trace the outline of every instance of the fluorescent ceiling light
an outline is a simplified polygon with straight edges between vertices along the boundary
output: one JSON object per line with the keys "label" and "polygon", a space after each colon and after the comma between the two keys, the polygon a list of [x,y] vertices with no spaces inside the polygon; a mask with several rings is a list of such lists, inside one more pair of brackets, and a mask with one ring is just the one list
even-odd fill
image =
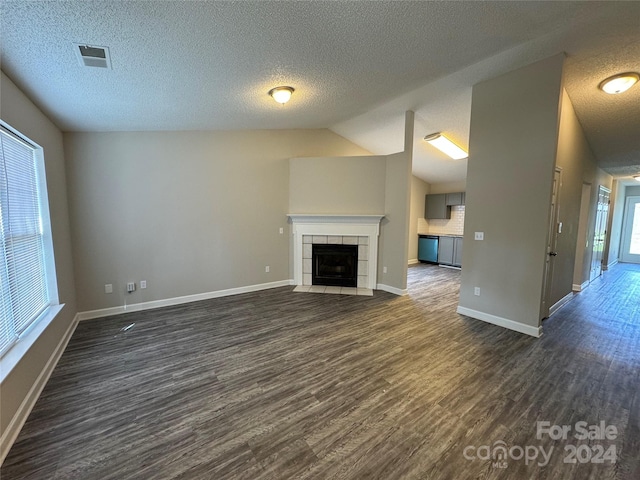
{"label": "fluorescent ceiling light", "polygon": [[640,77],[637,73],[631,72],[616,75],[605,79],[599,86],[600,89],[609,94],[618,94],[624,92],[633,86],[639,79]]}
{"label": "fluorescent ceiling light", "polygon": [[436,133],[431,135],[425,136],[423,139],[453,159],[457,160],[467,158],[469,154],[450,140],[440,133]]}
{"label": "fluorescent ceiling light", "polygon": [[289,101],[295,88],[288,86],[280,86],[272,89],[267,93],[277,102],[283,104],[283,105]]}

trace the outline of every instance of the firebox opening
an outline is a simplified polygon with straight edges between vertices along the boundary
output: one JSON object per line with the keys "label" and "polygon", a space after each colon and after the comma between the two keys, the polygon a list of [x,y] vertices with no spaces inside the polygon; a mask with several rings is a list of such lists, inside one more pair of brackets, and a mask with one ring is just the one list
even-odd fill
{"label": "firebox opening", "polygon": [[312,285],[319,285],[332,286],[355,287],[357,286],[358,245],[320,244],[313,244],[312,251]]}

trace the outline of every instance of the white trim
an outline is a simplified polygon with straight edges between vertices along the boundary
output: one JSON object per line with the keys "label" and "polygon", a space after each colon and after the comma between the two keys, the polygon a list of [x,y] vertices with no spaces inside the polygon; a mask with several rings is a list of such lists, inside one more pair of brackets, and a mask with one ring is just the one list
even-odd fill
{"label": "white trim", "polygon": [[457,309],[457,313],[493,324],[511,330],[538,338],[542,335],[542,326],[535,327],[519,322],[496,316],[464,307],[458,306]]}
{"label": "white trim", "polygon": [[32,322],[30,326],[21,334],[16,342],[9,349],[0,360],[0,385],[26,354],[39,337],[53,321],[64,306],[64,304],[50,305],[40,316],[39,318]]}
{"label": "white trim", "polygon": [[376,289],[385,291],[396,295],[401,296],[407,295],[408,292],[407,289],[401,289],[383,284],[377,284]]}
{"label": "white trim", "polygon": [[586,280],[586,281],[579,285],[577,284],[573,284],[572,287],[572,291],[575,292],[580,292],[586,289],[590,284],[590,280]]}
{"label": "white trim", "polygon": [[615,259],[615,260],[607,265],[607,269],[610,269],[619,263],[619,259]]}
{"label": "white trim", "polygon": [[77,313],[80,321],[105,317],[130,312],[134,312],[176,305],[198,301],[252,292],[274,288],[293,285],[292,280],[285,280],[234,288],[178,297],[171,298],[140,303],[82,312]]}
{"label": "white trim", "polygon": [[324,214],[295,214],[291,213],[286,215],[291,219],[294,224],[323,224],[328,223],[359,224],[363,224],[367,225],[372,224],[379,224],[381,220],[386,215],[374,215]]}
{"label": "white trim", "polygon": [[417,259],[412,259],[408,261],[408,265],[412,265],[420,263],[418,262],[420,261],[416,258]]}
{"label": "white trim", "polygon": [[552,306],[550,307],[549,312],[549,316],[553,315],[554,313],[567,303],[573,298],[574,294],[573,292],[570,292]]}
{"label": "white trim", "polygon": [[362,236],[368,237],[369,252],[368,257],[368,280],[365,288],[376,289],[378,250],[378,239],[380,227],[380,222],[384,215],[341,215],[319,214],[287,214],[293,225],[292,232],[294,236],[293,243],[293,267],[295,285],[303,285],[303,235]]}
{"label": "white trim", "polygon": [[54,351],[27,394],[0,439],[0,466],[6,457],[25,423],[41,393],[49,379],[74,332],[78,324],[78,315],[77,313],[60,340]]}
{"label": "white trim", "polygon": [[457,270],[461,270],[461,267],[459,266],[450,265],[442,264],[438,264],[439,267],[452,269]]}

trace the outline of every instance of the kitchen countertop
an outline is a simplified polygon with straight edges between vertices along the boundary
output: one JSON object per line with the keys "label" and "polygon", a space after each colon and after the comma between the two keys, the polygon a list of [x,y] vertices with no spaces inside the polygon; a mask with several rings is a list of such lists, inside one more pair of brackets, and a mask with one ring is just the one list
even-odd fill
{"label": "kitchen countertop", "polygon": [[462,238],[463,236],[464,235],[448,234],[444,234],[432,233],[434,234],[428,233],[426,234],[422,233],[424,234],[419,234],[418,233],[419,237],[424,237],[428,236],[433,237],[455,237]]}

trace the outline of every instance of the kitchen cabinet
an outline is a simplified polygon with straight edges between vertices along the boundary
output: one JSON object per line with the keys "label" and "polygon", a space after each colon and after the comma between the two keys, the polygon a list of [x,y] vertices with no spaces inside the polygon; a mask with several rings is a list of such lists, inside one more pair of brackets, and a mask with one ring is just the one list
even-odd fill
{"label": "kitchen cabinet", "polygon": [[454,240],[454,252],[453,265],[456,266],[461,266],[462,262],[463,237],[456,237]]}
{"label": "kitchen cabinet", "polygon": [[425,198],[425,219],[451,219],[451,207],[447,205],[446,200],[447,202],[446,194],[428,194]]}
{"label": "kitchen cabinet", "polygon": [[462,200],[463,196],[463,192],[456,192],[454,193],[449,193],[445,194],[446,196],[446,205],[451,206],[463,205],[463,201]]}
{"label": "kitchen cabinet", "polygon": [[440,236],[438,244],[438,263],[445,265],[461,266],[463,239],[462,237],[444,236]]}

